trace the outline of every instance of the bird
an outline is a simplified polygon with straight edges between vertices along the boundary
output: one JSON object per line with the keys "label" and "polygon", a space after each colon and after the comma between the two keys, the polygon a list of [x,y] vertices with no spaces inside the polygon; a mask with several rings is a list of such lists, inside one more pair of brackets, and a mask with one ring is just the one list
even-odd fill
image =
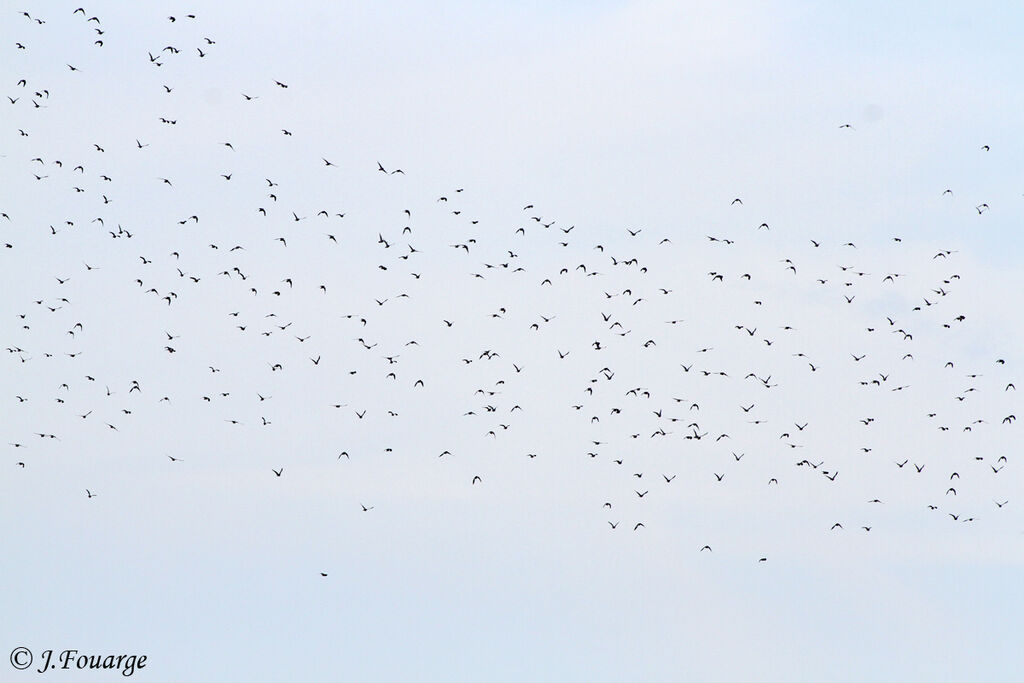
{"label": "bird", "polygon": [[[35,457],[56,487],[80,468],[52,468],[49,447],[96,441],[101,452],[145,450],[160,438],[157,421],[171,434],[201,434],[212,445],[230,442],[254,456],[220,464],[266,477],[260,458],[274,452],[277,479],[298,460],[342,499],[372,495],[369,479],[400,467],[410,499],[448,495],[449,474],[482,486],[469,509],[487,522],[489,509],[533,484],[543,487],[557,461],[573,479],[574,494],[561,500],[556,515],[587,498],[651,508],[729,492],[741,515],[752,511],[773,519],[795,499],[819,538],[832,515],[819,471],[841,497],[862,486],[879,516],[862,530],[908,519],[908,503],[935,494],[934,480],[956,463],[945,495],[969,504],[988,497],[1001,510],[1008,467],[1015,424],[1013,358],[991,349],[1009,343],[982,326],[1006,312],[965,285],[992,276],[975,263],[954,275],[965,254],[887,235],[815,237],[777,216],[779,198],[735,188],[688,196],[674,230],[655,193],[636,193],[639,181],[624,173],[619,195],[595,183],[592,206],[562,192],[558,200],[481,193],[483,176],[459,186],[440,171],[426,177],[367,156],[340,157],[333,132],[302,126],[295,117],[316,98],[329,101],[338,94],[328,78],[312,91],[278,59],[270,75],[236,51],[229,80],[213,72],[239,41],[207,38],[192,15],[175,14],[148,28],[126,15],[108,26],[78,7],[65,37],[67,56],[39,49],[40,18],[29,16],[14,47],[24,78],[7,90],[11,152],[0,158],[7,177],[38,181],[3,198],[1,219],[11,317],[4,340],[11,369],[5,401],[12,422],[9,447]],[[893,222],[920,213],[942,223],[973,207],[987,222],[1007,216],[984,173],[969,204],[938,184],[894,208]],[[77,45],[107,55],[126,46],[115,26],[162,51],[127,50],[124,59],[146,69],[124,83],[74,53]],[[135,124],[104,128],[104,144],[88,138],[105,93],[118,85],[131,97]],[[190,88],[216,78],[228,98],[197,90],[218,112],[212,119],[188,104]],[[166,485],[188,486],[203,455],[164,456],[177,465]],[[834,218],[834,203],[804,200],[804,224]],[[809,453],[787,478],[779,450]],[[691,222],[747,226],[731,239],[723,228],[688,230]],[[583,511],[594,527],[617,529],[621,521]],[[849,440],[849,430],[871,427],[871,442]],[[868,130],[835,143],[872,145]],[[636,521],[633,531],[667,524],[656,516]],[[956,142],[936,138],[937,153],[956,154]],[[337,482],[324,466],[356,467]],[[981,236],[960,230],[964,253]],[[371,154],[391,159],[401,147],[379,147]],[[729,215],[757,208],[761,222]],[[92,34],[71,32],[79,13]],[[104,508],[121,500],[107,483]],[[110,462],[82,460],[102,475]],[[389,513],[362,522],[394,523]],[[580,171],[563,155],[564,174]],[[416,119],[415,97],[402,115]],[[320,219],[340,225],[306,230]],[[600,215],[605,199],[621,207]],[[86,268],[62,273],[63,262]]]}

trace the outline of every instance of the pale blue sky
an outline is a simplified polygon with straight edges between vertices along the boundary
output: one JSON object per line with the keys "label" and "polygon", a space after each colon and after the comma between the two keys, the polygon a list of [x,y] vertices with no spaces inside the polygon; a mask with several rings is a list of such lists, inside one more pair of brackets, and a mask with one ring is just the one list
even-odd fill
{"label": "pale blue sky", "polygon": [[[16,647],[148,655],[145,681],[719,681],[1010,680],[1019,669],[1022,480],[1016,427],[1001,420],[1024,409],[1007,382],[1020,383],[1024,183],[1018,113],[1024,110],[1023,11],[1007,4],[1004,3],[471,2],[90,4],[104,34],[66,2],[6,11],[0,22],[0,212],[0,328],[0,435],[1,657]],[[99,682],[119,675],[53,671],[45,677]],[[11,668],[0,658],[0,681],[40,678]]]}

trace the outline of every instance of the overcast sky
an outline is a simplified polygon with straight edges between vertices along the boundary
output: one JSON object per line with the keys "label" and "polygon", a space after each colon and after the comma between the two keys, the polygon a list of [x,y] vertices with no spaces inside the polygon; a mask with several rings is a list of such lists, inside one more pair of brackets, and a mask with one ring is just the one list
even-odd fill
{"label": "overcast sky", "polygon": [[[0,530],[3,536],[0,646],[30,648],[36,664],[0,679],[32,679],[45,650],[148,655],[144,680],[975,681],[1012,678],[1019,668],[1023,510],[1018,427],[1022,321],[1024,184],[1019,116],[1024,107],[1022,12],[1005,4],[600,2],[91,4],[27,3],[0,18],[0,342]],[[50,672],[69,680],[113,680],[117,672]]]}

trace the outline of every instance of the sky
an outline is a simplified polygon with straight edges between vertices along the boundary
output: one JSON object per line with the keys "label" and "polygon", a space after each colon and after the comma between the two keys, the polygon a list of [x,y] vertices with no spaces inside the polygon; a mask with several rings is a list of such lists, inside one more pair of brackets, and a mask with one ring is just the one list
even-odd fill
{"label": "sky", "polygon": [[3,679],[113,680],[118,671],[37,671],[47,650],[148,656],[132,677],[153,681],[205,680],[974,681],[1011,678],[1019,667],[1022,548],[1017,392],[1024,320],[1012,301],[1024,287],[1022,144],[1016,130],[1024,103],[1019,9],[1005,4],[652,2],[210,3],[153,5],[33,3],[1,10],[0,56],[0,410],[1,652],[28,647],[34,663],[24,672],[3,661]]}

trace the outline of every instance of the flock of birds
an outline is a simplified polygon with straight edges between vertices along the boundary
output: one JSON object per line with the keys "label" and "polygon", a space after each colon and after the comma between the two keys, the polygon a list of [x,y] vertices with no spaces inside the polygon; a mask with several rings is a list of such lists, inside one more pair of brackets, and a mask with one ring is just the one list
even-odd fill
{"label": "flock of birds", "polygon": [[[796,245],[781,227],[751,216],[741,196],[722,201],[722,211],[740,226],[731,234],[663,233],[634,226],[598,231],[557,220],[527,200],[497,221],[480,217],[469,190],[455,186],[429,197],[410,198],[401,184],[414,173],[382,160],[357,168],[341,154],[290,151],[302,128],[281,120],[272,147],[241,142],[251,109],[270,101],[284,106],[297,90],[281,75],[232,94],[235,119],[224,125],[191,121],[176,101],[194,71],[217,59],[218,40],[203,34],[196,14],[163,17],[160,45],[123,56],[144,70],[143,82],[167,104],[132,130],[115,129],[55,151],[42,133],[57,111],[87,110],[93,101],[66,97],[79,78],[102,82],[103,70],[55,60],[33,47],[57,20],[81,37],[69,50],[115,50],[102,18],[81,7],[55,18],[50,7],[20,14],[24,37],[7,50],[3,72],[25,69],[4,84],[3,175],[28,179],[36,195],[3,199],[0,232],[4,269],[36,259],[63,269],[20,280],[4,292],[4,433],[9,468],[47,468],[47,455],[95,441],[125,451],[141,445],[154,424],[203,431],[222,444],[259,448],[270,432],[309,440],[306,430],[329,432],[339,447],[312,456],[318,467],[343,467],[359,459],[398,458],[393,436],[435,425],[429,439],[403,454],[445,469],[473,490],[503,486],[502,467],[531,468],[537,460],[560,459],[571,468],[602,468],[603,489],[593,491],[593,522],[612,532],[643,533],[649,500],[694,495],[702,500],[734,485],[744,491],[829,491],[851,479],[844,492],[858,500],[836,519],[827,503],[818,503],[822,533],[868,533],[899,515],[930,514],[963,525],[1014,509],[1004,481],[1017,408],[1014,369],[1008,356],[960,358],[947,338],[970,324],[954,249],[924,252],[900,238],[871,246],[823,235]],[[397,197],[377,215],[359,215],[334,200],[342,171]],[[272,482],[309,463],[308,455],[278,451],[273,466],[254,465]],[[201,168],[189,179],[161,172],[159,160],[185,150]],[[199,453],[154,453],[170,467],[190,467]],[[274,166],[280,158],[295,166],[313,189]],[[380,501],[351,500],[353,513],[373,513]],[[79,489],[91,500],[107,493],[85,479]],[[103,307],[108,297],[121,302],[115,317]],[[949,449],[921,449],[925,435]],[[941,201],[955,201],[953,189],[936,188]],[[805,302],[814,314],[796,314],[793,301]],[[696,552],[714,552],[709,538]],[[846,123],[837,134],[856,135]]]}

